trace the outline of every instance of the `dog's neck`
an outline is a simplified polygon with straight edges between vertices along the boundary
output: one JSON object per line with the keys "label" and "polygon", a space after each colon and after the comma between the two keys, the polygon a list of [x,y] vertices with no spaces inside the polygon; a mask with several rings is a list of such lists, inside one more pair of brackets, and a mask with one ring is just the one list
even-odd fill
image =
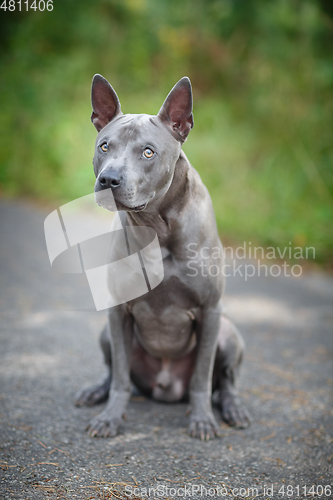
{"label": "dog's neck", "polygon": [[189,186],[190,182],[190,165],[184,153],[182,151],[176,163],[173,179],[167,192],[160,200],[156,200],[151,206],[148,205],[147,209],[141,212],[126,212],[127,222],[132,225],[141,226],[147,226],[153,228],[157,234],[161,245],[168,245],[168,241],[173,233],[177,230],[178,224],[177,219],[185,204],[188,197]]}

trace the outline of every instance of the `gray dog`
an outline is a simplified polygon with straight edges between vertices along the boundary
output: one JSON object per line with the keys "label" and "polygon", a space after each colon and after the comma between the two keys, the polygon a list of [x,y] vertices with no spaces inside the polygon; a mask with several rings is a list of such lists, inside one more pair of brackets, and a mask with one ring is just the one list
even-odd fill
{"label": "gray dog", "polygon": [[[212,391],[217,397],[224,422],[239,428],[247,427],[250,422],[249,414],[240,404],[235,387],[235,383],[242,357],[244,344],[235,326],[222,314],[223,256],[210,196],[199,175],[189,162],[181,148],[193,125],[191,83],[185,76],[172,88],[157,116],[122,114],[117,95],[109,83],[100,75],[95,75],[92,85],[92,121],[98,132],[93,163],[96,177],[95,192],[111,188],[123,227],[149,226],[156,231],[163,256],[164,280],[153,290],[133,300],[110,309],[108,323],[101,335],[101,344],[109,374],[98,384],[81,392],[76,399],[77,406],[92,405],[108,400],[105,409],[90,422],[88,429],[91,436],[115,436],[131,395],[132,382],[144,394],[160,401],[171,402],[189,399],[190,411],[189,435],[207,440],[218,435],[218,426],[212,411]],[[202,273],[203,266],[214,266],[214,273]]]}

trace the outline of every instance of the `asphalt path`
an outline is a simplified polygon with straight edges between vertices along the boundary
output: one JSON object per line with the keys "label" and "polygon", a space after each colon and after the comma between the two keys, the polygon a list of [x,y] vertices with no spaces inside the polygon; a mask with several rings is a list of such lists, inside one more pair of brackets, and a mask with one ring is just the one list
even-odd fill
{"label": "asphalt path", "polygon": [[0,205],[0,269],[1,350],[0,369],[1,384],[0,409],[1,419],[0,442],[0,499],[89,499],[126,498],[126,493],[136,498],[178,498],[182,496],[193,498],[329,498],[333,463],[332,395],[333,389],[332,353],[333,349],[332,320],[333,278],[319,271],[309,271],[298,278],[288,277],[254,276],[245,280],[241,275],[229,278],[225,298],[228,313],[242,332],[247,346],[239,384],[240,394],[253,419],[252,425],[246,430],[235,430],[221,423],[221,437],[208,442],[201,442],[187,436],[186,404],[162,404],[137,396],[132,398],[120,435],[113,439],[89,438],[85,430],[87,423],[104,407],[76,408],[73,403],[76,392],[81,388],[97,381],[105,372],[98,344],[99,333],[106,320],[106,312],[94,312],[83,275],[54,274],[50,266],[45,244],[43,222],[49,211],[21,201],[1,200]]}

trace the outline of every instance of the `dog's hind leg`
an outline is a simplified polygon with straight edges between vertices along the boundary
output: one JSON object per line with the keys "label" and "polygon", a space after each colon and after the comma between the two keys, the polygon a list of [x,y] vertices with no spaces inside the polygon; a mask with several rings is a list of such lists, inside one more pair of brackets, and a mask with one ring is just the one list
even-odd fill
{"label": "dog's hind leg", "polygon": [[239,332],[233,323],[224,315],[222,317],[214,368],[213,381],[213,388],[218,390],[218,404],[221,410],[223,420],[230,425],[239,428],[245,428],[250,425],[251,419],[248,412],[242,405],[238,396],[236,388],[236,382],[243,355],[244,347],[244,342]]}
{"label": "dog's hind leg", "polygon": [[75,401],[75,406],[91,406],[105,402],[108,399],[111,382],[111,350],[110,339],[108,329],[109,325],[108,323],[102,331],[100,337],[100,345],[102,349],[104,357],[105,363],[107,366],[107,374],[101,378],[101,379],[97,384],[88,387],[80,391],[77,395]]}

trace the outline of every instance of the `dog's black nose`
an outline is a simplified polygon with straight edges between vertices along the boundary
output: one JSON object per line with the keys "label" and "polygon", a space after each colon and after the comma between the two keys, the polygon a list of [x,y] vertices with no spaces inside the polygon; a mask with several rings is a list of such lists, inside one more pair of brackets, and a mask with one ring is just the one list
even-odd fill
{"label": "dog's black nose", "polygon": [[101,173],[98,178],[98,181],[100,185],[101,189],[105,189],[109,188],[113,189],[117,187],[121,184],[123,178],[119,171],[118,171],[114,169],[108,169],[108,170],[101,172]]}

